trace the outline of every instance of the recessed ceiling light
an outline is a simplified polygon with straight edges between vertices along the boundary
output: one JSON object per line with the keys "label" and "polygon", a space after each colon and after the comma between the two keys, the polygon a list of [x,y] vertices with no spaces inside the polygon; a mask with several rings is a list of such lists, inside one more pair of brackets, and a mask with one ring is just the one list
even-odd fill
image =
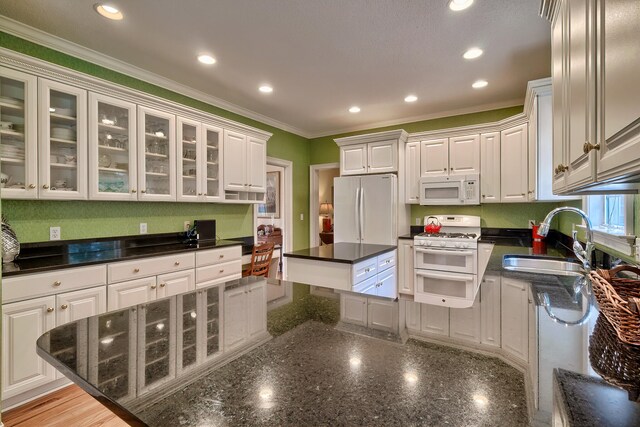
{"label": "recessed ceiling light", "polygon": [[113,20],[123,20],[123,15],[121,11],[112,5],[98,3],[93,6],[97,13],[106,18]]}
{"label": "recessed ceiling light", "polygon": [[348,111],[351,113],[358,113],[362,110],[357,106],[353,106],[351,107],[350,107]]}
{"label": "recessed ceiling light", "polygon": [[263,93],[271,93],[273,92],[273,88],[271,86],[267,85],[262,85],[259,87],[259,91]]}
{"label": "recessed ceiling light", "polygon": [[405,102],[410,103],[417,101],[417,96],[413,95],[409,95],[404,98],[404,100]]}
{"label": "recessed ceiling light", "polygon": [[472,87],[476,89],[478,89],[486,87],[488,84],[488,82],[484,80],[478,80],[472,84]]}
{"label": "recessed ceiling light", "polygon": [[473,4],[473,0],[450,0],[449,3],[449,8],[454,11],[460,11],[465,9],[469,7]]}
{"label": "recessed ceiling light", "polygon": [[472,47],[465,52],[463,56],[466,59],[474,59],[479,57],[483,54],[483,50],[479,48],[475,47]]}
{"label": "recessed ceiling light", "polygon": [[198,56],[198,61],[204,64],[211,65],[216,63],[217,62],[215,58],[211,56],[206,54],[203,54]]}

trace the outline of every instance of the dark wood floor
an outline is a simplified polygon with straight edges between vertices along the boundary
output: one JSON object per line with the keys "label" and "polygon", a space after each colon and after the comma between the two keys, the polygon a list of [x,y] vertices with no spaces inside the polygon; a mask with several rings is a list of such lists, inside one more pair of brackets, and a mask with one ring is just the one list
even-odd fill
{"label": "dark wood floor", "polygon": [[99,426],[108,427],[126,427],[127,425],[114,414],[77,386],[72,385],[65,388],[11,410],[2,413],[2,421],[5,427],[44,427],[95,427]]}

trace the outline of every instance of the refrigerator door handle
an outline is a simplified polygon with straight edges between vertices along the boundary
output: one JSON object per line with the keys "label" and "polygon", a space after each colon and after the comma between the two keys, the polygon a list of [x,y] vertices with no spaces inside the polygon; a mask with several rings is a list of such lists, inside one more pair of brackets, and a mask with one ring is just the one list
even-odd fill
{"label": "refrigerator door handle", "polygon": [[360,237],[360,241],[361,243],[364,239],[364,229],[363,225],[364,221],[364,212],[363,214],[364,206],[364,190],[362,187],[360,190],[359,210],[360,218],[359,216]]}
{"label": "refrigerator door handle", "polygon": [[357,187],[356,189],[355,202],[355,222],[358,232],[358,240],[359,242],[361,238],[360,215],[360,206],[359,202],[360,198],[361,187]]}

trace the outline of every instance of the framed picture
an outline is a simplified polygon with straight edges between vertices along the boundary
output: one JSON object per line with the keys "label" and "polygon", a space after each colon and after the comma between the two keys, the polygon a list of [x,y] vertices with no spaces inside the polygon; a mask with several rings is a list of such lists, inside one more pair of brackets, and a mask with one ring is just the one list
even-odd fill
{"label": "framed picture", "polygon": [[271,172],[267,172],[266,177],[266,189],[265,204],[258,204],[258,212],[257,216],[261,218],[280,218],[280,171],[273,171]]}

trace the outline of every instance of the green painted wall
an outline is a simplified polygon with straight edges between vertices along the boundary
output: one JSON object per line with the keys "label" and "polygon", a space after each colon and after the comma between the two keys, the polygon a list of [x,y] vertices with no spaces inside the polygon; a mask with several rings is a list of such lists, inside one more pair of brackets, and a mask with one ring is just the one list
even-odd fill
{"label": "green painted wall", "polygon": [[[215,204],[122,202],[118,203],[86,202],[14,201],[6,201],[5,213],[15,227],[21,242],[48,240],[48,226],[62,225],[62,235],[64,239],[112,236],[126,234],[137,234],[140,221],[148,222],[150,233],[182,230],[184,220],[203,218],[215,218],[220,220],[219,234],[224,237],[252,234],[251,223],[251,206],[231,206]],[[294,214],[293,235],[295,249],[308,247],[309,173],[309,140],[299,136],[148,83],[5,33],[0,31],[0,46],[131,88],[146,92],[175,102],[274,133],[267,145],[267,156],[293,161],[293,210]],[[299,220],[300,214],[304,214],[304,221]]]}

